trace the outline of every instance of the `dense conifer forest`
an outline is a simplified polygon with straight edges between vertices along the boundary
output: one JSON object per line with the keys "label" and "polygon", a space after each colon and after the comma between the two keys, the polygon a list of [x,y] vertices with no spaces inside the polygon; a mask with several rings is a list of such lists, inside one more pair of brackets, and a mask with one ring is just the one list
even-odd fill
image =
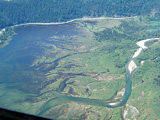
{"label": "dense conifer forest", "polygon": [[159,0],[141,0],[135,1],[137,0],[113,0],[115,1],[107,0],[56,0],[0,0],[0,28],[3,28],[7,26],[11,26],[15,24],[25,23],[32,22],[52,22],[65,21],[76,18],[80,18],[85,16],[94,17],[106,16],[115,17],[132,16],[143,15],[152,16],[154,17],[159,16],[159,8],[160,4]]}

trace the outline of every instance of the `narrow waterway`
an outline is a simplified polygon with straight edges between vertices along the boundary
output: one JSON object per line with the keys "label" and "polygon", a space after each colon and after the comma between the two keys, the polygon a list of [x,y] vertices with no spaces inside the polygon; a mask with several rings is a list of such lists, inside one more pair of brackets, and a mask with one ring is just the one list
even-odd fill
{"label": "narrow waterway", "polygon": [[[54,107],[63,103],[63,104],[65,103],[72,102],[70,101],[78,102],[89,105],[92,105],[105,107],[114,108],[122,106],[126,103],[130,96],[132,91],[132,77],[131,77],[133,73],[136,68],[136,64],[134,63],[134,59],[138,57],[143,51],[143,50],[147,48],[148,47],[144,46],[145,42],[152,40],[158,39],[160,38],[152,38],[150,39],[142,40],[138,42],[137,41],[137,45],[142,48],[141,52],[139,49],[134,53],[133,57],[129,59],[127,64],[125,65],[126,75],[126,85],[125,92],[122,98],[122,99],[105,100],[95,99],[83,98],[77,97],[73,97],[61,94],[57,94],[56,98],[52,99],[48,101],[44,104],[43,105],[40,110],[37,114],[40,115],[44,114],[45,112]],[[135,64],[130,64],[132,62]],[[129,69],[132,68],[131,70]],[[136,57],[135,55],[136,53]]]}
{"label": "narrow waterway", "polygon": [[[0,50],[0,67],[1,65],[0,72],[0,97],[1,95],[0,102],[1,100],[0,106],[5,108],[12,105],[18,101],[16,100],[22,101],[28,98],[35,98],[42,97],[49,93],[55,97],[45,102],[40,105],[41,107],[36,112],[37,115],[42,115],[50,109],[54,107],[65,103],[72,102],[77,102],[89,105],[92,105],[113,108],[122,106],[126,103],[130,96],[132,91],[132,77],[133,72],[137,67],[135,63],[134,64],[134,59],[138,57],[147,47],[143,45],[148,41],[158,39],[160,38],[153,38],[140,41],[136,43],[141,47],[133,54],[133,57],[129,59],[127,64],[125,65],[126,75],[126,82],[125,93],[121,99],[110,99],[106,100],[100,99],[93,99],[69,96],[65,94],[62,94],[56,91],[50,91],[39,94],[34,88],[39,89],[41,88],[40,83],[44,82],[45,76],[44,77],[41,72],[46,73],[46,70],[39,72],[30,67],[30,65],[36,57],[45,54],[43,47],[43,45],[38,43],[44,42],[43,43],[51,42],[48,38],[54,35],[56,36],[71,35],[77,35],[79,34],[78,30],[72,22],[75,20],[72,21],[64,22],[68,24],[60,25],[65,23],[49,24],[44,24],[46,26],[40,23],[39,25],[29,24],[27,26],[21,25],[17,28],[19,32],[19,36],[14,36],[14,40],[10,42],[10,44],[4,48]],[[54,61],[55,63],[52,68],[48,70],[53,69],[57,67],[59,61],[62,59],[75,54],[82,54],[80,53],[73,53],[62,57]],[[61,91],[65,85],[65,82],[69,79],[67,79],[61,83],[61,88],[57,91]],[[53,44],[58,44],[65,41],[61,40],[57,41],[52,41]],[[18,90],[14,89],[18,87]],[[26,92],[20,92],[21,90]],[[29,94],[31,92],[34,94]],[[39,106],[39,103],[36,104]],[[30,34],[33,33],[34,35]],[[38,94],[40,95],[33,95]],[[32,75],[35,74],[35,76]]]}

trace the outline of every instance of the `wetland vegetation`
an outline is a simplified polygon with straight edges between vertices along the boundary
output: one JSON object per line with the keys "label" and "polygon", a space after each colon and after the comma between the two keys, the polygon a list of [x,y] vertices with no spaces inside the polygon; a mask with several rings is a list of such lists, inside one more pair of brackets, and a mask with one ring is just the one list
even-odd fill
{"label": "wetland vegetation", "polygon": [[[160,39],[147,42],[145,45],[149,47],[142,51],[141,55],[135,58],[134,61],[138,68],[133,72],[131,81],[132,89],[125,91],[128,75],[125,66],[139,47],[135,42],[145,39],[156,38],[160,38],[160,2],[157,0],[140,0],[136,1],[132,0],[79,0],[75,2],[75,0],[0,0],[0,29],[4,29],[0,33],[0,108],[4,108],[59,120],[120,120],[118,119],[156,120],[160,119],[160,97],[159,93],[160,89]],[[31,23],[62,22],[77,18],[88,18],[107,17],[112,17],[114,18],[77,20],[68,23],[51,25],[36,24],[28,25],[23,23]],[[116,108],[112,108],[118,100],[125,104]],[[124,93],[130,94],[130,98],[123,101]]]}
{"label": "wetland vegetation", "polygon": [[[9,41],[13,38],[11,37],[16,34],[14,31],[13,27],[7,27],[1,31],[0,32],[1,33],[0,36],[0,48],[6,46],[8,43],[9,45]],[[1,36],[1,34],[2,34],[2,35]]]}
{"label": "wetland vegetation", "polygon": [[[84,104],[84,102],[77,103],[75,100],[69,100],[73,97],[78,97],[94,99],[108,99],[112,98],[121,99],[126,85],[125,69],[125,65],[130,57],[132,57],[137,48],[136,42],[143,39],[156,37],[160,37],[159,31],[160,25],[158,21],[146,21],[146,19],[141,17],[133,17],[135,18],[117,19],[87,20],[75,21],[74,22],[60,25],[23,25],[14,27],[14,30],[17,34],[12,37],[10,44],[0,49],[1,60],[0,77],[1,88],[0,95],[1,107],[37,115],[41,115],[49,118],[56,119],[107,119],[132,118],[141,119],[146,118],[148,119],[153,118],[158,119],[159,117],[158,99],[159,83],[159,60],[159,40],[147,43],[150,47],[141,56],[136,59],[136,63],[139,63],[139,69],[133,74],[133,85],[131,97],[125,106],[113,109],[109,108],[91,105]],[[130,115],[130,110],[136,111],[135,115]],[[140,65],[140,61],[145,61],[143,66]],[[152,111],[149,116],[146,111],[146,110]],[[124,111],[128,111],[128,115],[124,116]],[[56,96],[60,96],[57,100]],[[65,97],[66,95],[71,98]]]}

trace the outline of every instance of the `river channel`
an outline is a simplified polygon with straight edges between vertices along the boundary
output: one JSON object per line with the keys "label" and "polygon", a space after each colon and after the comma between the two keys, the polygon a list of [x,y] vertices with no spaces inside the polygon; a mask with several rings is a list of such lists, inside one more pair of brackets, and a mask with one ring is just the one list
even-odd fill
{"label": "river channel", "polygon": [[[131,78],[133,71],[131,73],[128,68],[130,62],[135,58],[130,58],[127,63],[125,67],[126,75],[126,85],[125,92],[122,99],[110,99],[106,100],[100,99],[94,99],[75,97],[69,96],[65,94],[60,93],[65,85],[65,82],[69,79],[65,79],[62,83],[62,88],[56,91],[49,91],[42,93],[38,92],[46,85],[56,81],[55,79],[45,84],[41,85],[41,83],[44,83],[44,79],[46,79],[45,75],[49,70],[54,69],[58,66],[58,62],[63,58],[77,54],[84,54],[87,52],[72,53],[62,57],[55,60],[52,68],[43,69],[43,64],[41,65],[41,69],[37,70],[36,71],[36,67],[31,66],[34,60],[46,54],[46,46],[43,44],[55,44],[53,45],[62,49],[65,49],[64,45],[74,45],[75,40],[67,40],[55,38],[55,39],[51,41],[51,36],[58,36],[62,37],[63,36],[80,35],[82,31],[78,28],[77,28],[75,22],[70,23],[53,25],[24,25],[16,26],[15,29],[16,34],[13,38],[9,45],[5,46],[4,48],[0,48],[0,103],[0,107],[25,112],[29,110],[32,106],[36,107],[28,113],[33,113],[37,115],[43,115],[45,112],[54,107],[62,104],[74,101],[74,102],[78,102],[89,105],[93,105],[112,108],[122,106],[126,103],[130,96],[132,89],[132,78]],[[24,104],[24,101],[29,98],[43,97],[48,94],[51,94],[55,97],[45,102],[33,103],[30,104],[26,103]],[[21,103],[23,101],[23,105],[27,106],[26,108],[22,108]],[[78,75],[85,76],[82,74],[72,74],[72,76]],[[54,53],[51,57],[55,57],[58,53]],[[49,45],[47,49],[54,50]],[[62,72],[58,74],[62,77]],[[37,107],[39,109],[34,109]],[[40,106],[39,108],[36,106]]]}

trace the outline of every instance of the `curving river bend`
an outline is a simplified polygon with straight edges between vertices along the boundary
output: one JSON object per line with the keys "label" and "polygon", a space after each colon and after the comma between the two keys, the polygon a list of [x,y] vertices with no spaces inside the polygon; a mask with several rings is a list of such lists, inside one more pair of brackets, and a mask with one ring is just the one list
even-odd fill
{"label": "curving river bend", "polygon": [[[38,115],[41,115],[51,108],[61,104],[73,101],[75,102],[79,102],[84,104],[100,106],[105,107],[113,108],[122,106],[126,103],[129,98],[131,94],[132,88],[132,79],[131,77],[133,73],[136,69],[137,67],[135,63],[134,64],[134,59],[138,57],[147,47],[144,45],[147,41],[159,39],[160,38],[153,38],[149,39],[138,41],[137,44],[140,48],[134,53],[133,57],[129,59],[127,64],[125,65],[126,75],[126,83],[125,92],[122,98],[123,99],[114,99],[108,100],[92,99],[87,98],[73,97],[61,94],[52,91],[48,91],[53,93],[54,95],[55,93],[56,98],[52,99],[47,102],[41,107],[40,112],[38,112]],[[43,95],[42,93],[41,95]]]}
{"label": "curving river bend", "polygon": [[[74,101],[74,102],[78,102],[89,105],[93,105],[107,107],[113,108],[117,107],[122,106],[126,103],[130,96],[132,89],[132,81],[131,77],[133,73],[133,71],[137,68],[133,60],[139,56],[143,51],[146,47],[145,48],[144,43],[150,40],[160,39],[158,38],[154,38],[143,40],[136,43],[141,47],[135,53],[132,58],[129,59],[128,62],[125,67],[126,73],[126,85],[125,92],[122,98],[123,99],[107,99],[109,100],[94,99],[75,97],[67,96],[67,95],[59,93],[55,91],[51,91],[45,92],[39,95],[35,95],[27,94],[21,93],[15,90],[13,90],[10,94],[6,88],[6,87],[2,87],[6,84],[9,85],[8,88],[10,88],[9,84],[14,84],[14,83],[6,78],[3,78],[3,76],[8,76],[8,78],[14,74],[18,75],[15,70],[15,67],[18,71],[18,72],[22,70],[22,69],[26,69],[26,71],[32,70],[32,69],[25,67],[32,62],[28,60],[27,57],[30,56],[30,53],[34,54],[38,51],[39,52],[43,52],[43,49],[40,49],[33,45],[34,42],[30,40],[30,35],[31,31],[36,31],[36,28],[32,29],[32,27],[31,27],[28,32],[29,34],[26,33],[26,30],[25,32],[26,36],[23,36],[23,31],[21,31],[22,35],[18,37],[22,38],[21,39],[25,38],[26,40],[19,42],[21,41],[11,41],[11,44],[0,51],[1,61],[0,60],[1,70],[1,74],[3,81],[0,81],[1,87],[1,91],[6,91],[1,93],[2,98],[3,96],[5,100],[5,95],[9,94],[12,97],[22,97],[22,94],[23,94],[23,98],[26,98],[31,97],[31,98],[44,96],[46,94],[50,93],[54,95],[55,97],[42,104],[42,106],[36,112],[37,115],[41,115],[43,114],[50,109],[56,106],[66,103]],[[57,28],[56,27],[53,31],[50,27],[49,30],[53,32],[49,33],[44,33],[44,30],[42,33],[38,33],[36,34],[41,34],[42,39],[43,39],[44,34],[46,36],[51,36],[49,35],[53,34],[55,29],[58,30],[62,27],[61,29],[67,28],[68,27],[68,29],[76,29],[72,26],[60,26],[58,23]],[[16,51],[17,53],[18,52],[22,58],[18,58],[19,60],[17,61],[13,59],[14,63],[10,63],[10,58],[7,57],[10,56],[14,56]],[[24,68],[22,68],[15,63],[23,61],[24,63],[24,59],[26,63],[24,64]],[[26,54],[28,56],[23,56],[24,52],[20,50],[22,50],[27,51],[24,49],[28,49]],[[16,46],[20,45],[21,49],[17,49]],[[12,92],[18,93],[16,96],[11,94],[13,94]],[[26,45],[33,49],[31,49],[25,48]],[[21,81],[18,80],[13,82],[17,83]],[[10,51],[10,48],[14,49],[15,51]],[[3,72],[3,70],[9,71],[7,72],[8,73]],[[6,99],[9,100],[6,102],[8,102],[12,101],[10,99]],[[41,39],[38,38],[39,42],[41,42]],[[25,29],[23,25],[21,29]],[[15,72],[10,72],[9,69]],[[26,79],[27,81],[28,79],[28,75]],[[1,107],[6,107],[5,105]],[[35,58],[32,55],[33,59]],[[4,102],[0,103],[3,104],[3,103]],[[64,33],[67,34],[69,33]],[[23,87],[23,82],[22,85]]]}

